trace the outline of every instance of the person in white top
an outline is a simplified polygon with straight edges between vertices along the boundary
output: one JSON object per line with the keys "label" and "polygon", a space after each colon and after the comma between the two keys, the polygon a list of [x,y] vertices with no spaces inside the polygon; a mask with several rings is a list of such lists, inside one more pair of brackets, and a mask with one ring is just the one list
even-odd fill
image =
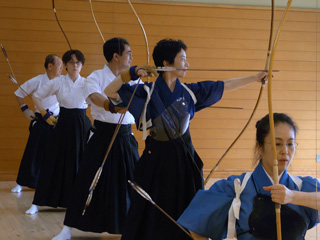
{"label": "person in white top", "polygon": [[[10,192],[22,192],[23,186],[35,189],[36,188],[40,167],[44,157],[44,149],[51,132],[52,127],[43,120],[39,111],[35,106],[35,112],[30,109],[29,108],[25,101],[25,97],[30,96],[42,86],[51,80],[61,75],[62,69],[62,60],[57,55],[51,54],[46,57],[44,65],[46,72],[31,79],[22,84],[14,93],[21,110],[29,120],[31,120],[29,127],[29,136],[20,165],[16,182],[17,184]],[[59,104],[55,96],[50,96],[41,100],[41,103],[45,109],[48,109],[56,117],[59,113]]]}
{"label": "person in white top", "polygon": [[72,228],[76,228],[83,231],[98,232],[96,233],[107,232],[113,234],[121,234],[130,203],[131,189],[127,182],[129,180],[133,181],[133,173],[135,165],[139,157],[138,150],[138,144],[131,131],[131,126],[134,122],[134,118],[129,112],[125,113],[124,119],[105,163],[98,183],[93,193],[90,205],[86,209],[84,215],[82,215],[87,198],[89,193],[89,189],[97,171],[101,165],[120,117],[120,113],[114,113],[120,110],[120,109],[111,105],[103,90],[119,75],[120,71],[129,67],[132,60],[132,54],[129,44],[125,39],[119,38],[112,38],[105,42],[103,49],[104,55],[108,63],[101,69],[95,71],[88,76],[85,89],[85,94],[91,102],[91,114],[94,119],[94,133],[86,146],[83,159],[80,167],[67,209],[63,229],[53,240],[70,239]]}
{"label": "person in white top", "polygon": [[[80,73],[85,60],[84,55],[78,50],[69,50],[64,54],[62,59],[68,74],[54,79],[33,94],[33,100],[45,120],[50,124],[55,125],[50,140],[49,145],[46,151],[46,157],[40,171],[39,179],[32,205],[30,209],[25,213],[30,214],[35,214],[38,210],[38,206],[62,207],[66,208],[74,181],[76,176],[82,155],[88,130],[86,127],[87,123],[86,112],[87,105],[84,95],[85,78],[81,77]],[[42,105],[41,100],[51,95],[55,95],[60,105],[60,112],[58,120],[52,116],[50,112],[46,111]]]}

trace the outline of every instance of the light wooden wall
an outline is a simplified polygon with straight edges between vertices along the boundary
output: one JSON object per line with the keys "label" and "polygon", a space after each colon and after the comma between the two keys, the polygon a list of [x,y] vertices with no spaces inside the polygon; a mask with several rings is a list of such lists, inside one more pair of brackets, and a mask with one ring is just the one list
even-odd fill
{"label": "light wooden wall", "polygon": [[[188,59],[191,68],[244,69],[264,69],[269,34],[270,8],[236,7],[193,4],[181,4],[132,1],[146,30],[150,46],[150,62],[152,63],[152,49],[159,40],[166,38],[183,39],[188,46]],[[319,114],[318,85],[319,53],[318,49],[319,27],[315,11],[307,10],[291,9],[281,35],[276,54],[275,69],[280,69],[281,73],[275,73],[273,84],[273,106],[275,111],[289,113],[296,121],[300,129],[298,136],[299,148],[290,170],[296,174],[317,176],[316,153],[320,150],[318,123]],[[52,8],[52,2],[48,0],[0,0],[0,41],[6,49],[15,74],[19,83],[44,72],[43,63],[45,56],[50,53],[61,55],[68,50],[68,46],[56,22]],[[243,110],[211,108],[200,111],[191,123],[191,131],[195,147],[205,164],[205,174],[212,168],[245,124],[250,115],[258,95],[260,84],[254,84],[234,92],[226,93],[222,101],[216,106],[243,107]],[[29,123],[18,107],[13,94],[16,87],[5,75],[10,72],[6,59],[0,55],[0,180],[15,180],[21,157],[27,140]],[[91,16],[89,2],[84,0],[57,0],[55,5],[62,26],[68,37],[73,49],[80,49],[87,59],[81,75],[86,77],[94,70],[102,68],[105,61],[102,54],[102,41]],[[118,36],[128,39],[134,56],[133,64],[146,63],[146,50],[141,28],[126,1],[92,1],[96,17],[105,39]],[[226,157],[213,176],[222,177],[252,169],[253,150],[254,146],[255,122],[267,113],[267,95],[265,90],[258,110],[247,130]],[[192,82],[203,80],[216,80],[253,74],[248,72],[190,72],[183,81]],[[282,9],[277,9],[275,27],[281,18]],[[141,133],[136,133],[142,152],[144,144],[141,139]],[[30,106],[33,104],[27,99]]]}

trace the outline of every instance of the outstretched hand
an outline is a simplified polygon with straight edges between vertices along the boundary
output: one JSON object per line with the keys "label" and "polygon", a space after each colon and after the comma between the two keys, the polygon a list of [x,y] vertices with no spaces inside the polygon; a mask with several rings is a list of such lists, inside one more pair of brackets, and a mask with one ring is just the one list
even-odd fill
{"label": "outstretched hand", "polygon": [[274,185],[262,188],[266,191],[270,191],[271,193],[271,195],[272,201],[280,204],[284,204],[291,203],[292,201],[293,195],[292,191],[285,186],[281,184],[276,184]]}
{"label": "outstretched hand", "polygon": [[[264,71],[265,72],[260,72],[256,74],[256,76],[258,80],[258,82],[266,83],[268,81],[268,77],[269,73]],[[275,75],[272,75],[272,79],[274,76]]]}

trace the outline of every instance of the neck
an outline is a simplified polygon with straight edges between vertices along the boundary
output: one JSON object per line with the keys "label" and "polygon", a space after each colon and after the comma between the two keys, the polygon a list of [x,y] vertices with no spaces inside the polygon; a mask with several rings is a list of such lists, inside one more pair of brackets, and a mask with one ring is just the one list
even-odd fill
{"label": "neck", "polygon": [[110,69],[115,76],[118,76],[123,69],[120,69],[118,64],[114,62],[110,62],[107,64]]}
{"label": "neck", "polygon": [[162,77],[163,77],[164,80],[171,91],[173,92],[173,91],[175,87],[177,77],[170,72],[164,72]]}
{"label": "neck", "polygon": [[55,78],[59,76],[57,76],[53,73],[48,71],[47,70],[47,75],[49,79],[50,80]]}
{"label": "neck", "polygon": [[79,76],[79,73],[75,74],[72,74],[68,73],[69,76],[72,81],[75,82]]}

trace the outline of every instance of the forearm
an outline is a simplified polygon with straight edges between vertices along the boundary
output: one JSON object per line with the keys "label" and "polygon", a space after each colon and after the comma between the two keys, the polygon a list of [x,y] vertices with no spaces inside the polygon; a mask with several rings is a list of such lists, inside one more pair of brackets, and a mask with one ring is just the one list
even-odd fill
{"label": "forearm", "polygon": [[93,93],[88,96],[89,98],[95,105],[103,108],[104,107],[104,103],[107,98],[102,95],[98,93]]}
{"label": "forearm", "polygon": [[41,100],[38,98],[34,96],[32,96],[32,99],[35,105],[40,112],[42,109],[44,109],[41,103]]}
{"label": "forearm", "polygon": [[16,96],[16,99],[18,103],[19,107],[23,104],[25,104],[26,103],[24,99],[25,98],[23,98]]}
{"label": "forearm", "polygon": [[320,210],[320,192],[306,192],[296,191],[292,191],[293,194],[292,199],[290,203],[293,204],[308,207]]}
{"label": "forearm", "polygon": [[239,78],[235,78],[224,80],[224,91],[226,92],[238,89],[247,85],[251,84],[255,82],[257,82],[261,79],[256,75],[253,75],[251,76]]}
{"label": "forearm", "polygon": [[118,99],[118,95],[117,91],[120,89],[123,84],[123,82],[121,78],[121,75],[118,76],[114,79],[116,80],[114,80],[106,87],[104,91],[105,93],[108,97],[109,98],[114,99]]}

